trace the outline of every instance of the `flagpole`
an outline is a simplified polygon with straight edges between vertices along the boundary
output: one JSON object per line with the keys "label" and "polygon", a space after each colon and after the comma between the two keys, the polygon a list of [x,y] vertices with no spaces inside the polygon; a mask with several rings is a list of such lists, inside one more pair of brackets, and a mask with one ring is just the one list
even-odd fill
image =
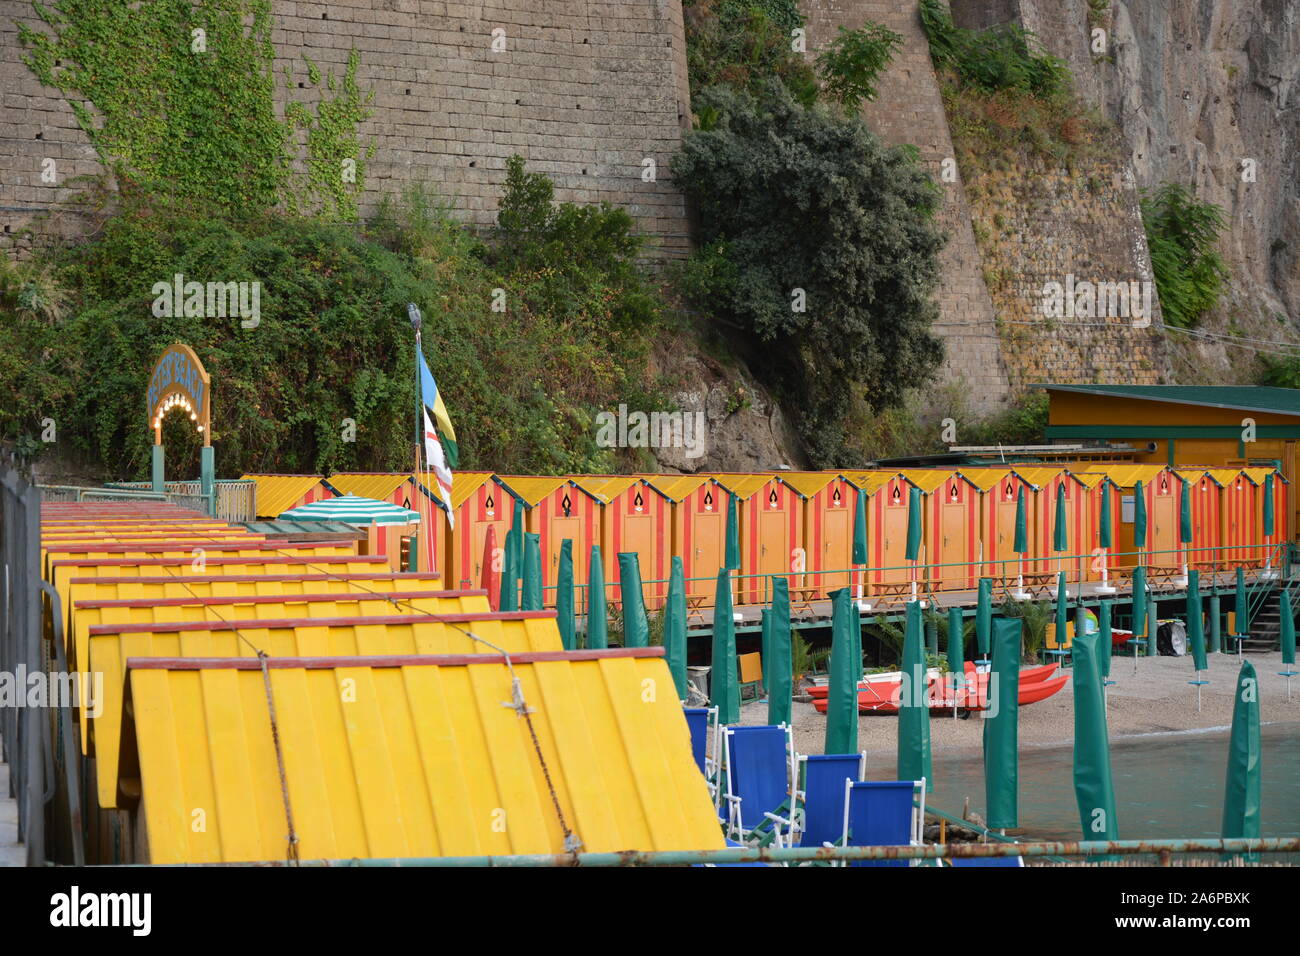
{"label": "flagpole", "polygon": [[[414,369],[416,390],[415,455],[415,475],[417,480],[424,470],[420,468],[422,458],[421,453],[423,438],[423,416],[421,367],[420,358],[422,354],[422,316],[418,307],[413,303],[407,303],[408,317],[415,333],[415,356]],[[432,515],[425,516],[423,488],[417,490],[418,512],[422,527],[416,531],[416,568],[419,569],[420,532],[422,531],[432,553]],[[434,570],[431,565],[426,570]]]}

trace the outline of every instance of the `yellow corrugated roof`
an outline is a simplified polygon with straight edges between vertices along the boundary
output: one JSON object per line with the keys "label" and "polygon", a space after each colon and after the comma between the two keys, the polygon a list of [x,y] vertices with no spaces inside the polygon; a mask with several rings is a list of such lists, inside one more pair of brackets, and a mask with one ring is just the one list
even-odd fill
{"label": "yellow corrugated roof", "polygon": [[[566,823],[587,851],[721,849],[724,844],[713,804],[691,754],[689,732],[659,648],[634,653],[587,652],[519,656],[513,663],[542,753],[539,760],[526,720],[504,702],[512,700],[511,671],[498,659],[483,657],[272,662],[270,675],[289,797],[302,860],[564,853],[564,837],[547,782],[548,776]],[[125,785],[141,788],[143,836],[153,863],[242,862],[285,858],[286,816],[261,671],[255,661],[156,661],[133,664],[129,674],[134,744],[122,766]],[[193,807],[206,808],[206,827],[192,826]],[[339,692],[346,679],[356,692],[349,700]]]}
{"label": "yellow corrugated roof", "polygon": [[1275,468],[1267,467],[1248,467],[1241,470],[1244,474],[1257,484],[1262,486],[1267,476],[1272,474],[1276,480],[1280,479],[1284,481],[1286,480]]}
{"label": "yellow corrugated roof", "polygon": [[300,498],[323,480],[321,476],[258,474],[244,474],[241,480],[252,480],[256,482],[256,507],[258,517],[274,517],[294,506]]}
{"label": "yellow corrugated roof", "polygon": [[900,472],[906,479],[920,489],[924,494],[928,494],[943,486],[950,476],[961,473],[948,470],[932,470],[908,469]]}
{"label": "yellow corrugated roof", "polygon": [[497,475],[498,479],[508,490],[512,492],[530,508],[534,506],[562,486],[571,483],[567,477],[545,476],[519,476]]}
{"label": "yellow corrugated roof", "polygon": [[781,481],[790,486],[798,493],[806,498],[811,498],[841,476],[832,472],[791,472],[778,474]]}
{"label": "yellow corrugated roof", "polygon": [[338,473],[330,476],[327,482],[342,495],[350,494],[380,501],[387,501],[394,491],[405,482],[412,479],[412,475],[396,473],[373,474],[365,473]]}
{"label": "yellow corrugated roof", "polygon": [[676,502],[683,501],[702,485],[713,479],[707,475],[646,475],[642,476],[650,485],[670,500]]}
{"label": "yellow corrugated roof", "polygon": [[1187,480],[1190,484],[1194,484],[1199,481],[1203,476],[1207,476],[1217,484],[1222,485],[1222,482],[1214,475],[1210,469],[1202,468],[1194,468],[1188,469],[1180,468],[1175,470],[1175,474],[1178,478]]}
{"label": "yellow corrugated roof", "polygon": [[1121,487],[1133,487],[1136,481],[1141,480],[1145,485],[1150,483],[1160,472],[1167,470],[1166,466],[1150,464],[1132,464],[1114,465],[1089,466],[1088,471],[1105,473],[1115,484]]}
{"label": "yellow corrugated roof", "polygon": [[998,485],[1002,479],[1010,473],[1010,469],[999,467],[990,467],[984,468],[973,467],[961,470],[961,474],[982,492],[986,492]]}
{"label": "yellow corrugated roof", "polygon": [[624,475],[576,475],[570,476],[575,485],[600,501],[607,503],[625,491],[633,485],[643,481],[639,477]]}
{"label": "yellow corrugated roof", "polygon": [[1063,473],[1065,469],[1058,467],[1033,467],[1013,466],[1010,470],[1024,481],[1038,488],[1042,488]]}
{"label": "yellow corrugated roof", "polygon": [[897,471],[876,471],[856,470],[841,473],[844,478],[869,494],[873,494],[892,479],[902,474]]}
{"label": "yellow corrugated roof", "polygon": [[1241,469],[1227,468],[1216,468],[1206,470],[1208,474],[1225,487],[1236,480],[1238,476],[1242,474]]}
{"label": "yellow corrugated roof", "polygon": [[1071,477],[1077,480],[1086,487],[1090,489],[1094,488],[1104,482],[1109,480],[1108,476],[1102,473],[1092,472],[1070,472]]}
{"label": "yellow corrugated roof", "polygon": [[[96,755],[101,807],[115,806],[123,685],[128,658],[219,658],[256,657],[256,649],[265,650],[272,658],[299,657],[355,658],[368,655],[497,654],[485,641],[511,654],[531,652],[560,652],[562,645],[554,615],[533,614],[515,620],[481,614],[422,616],[407,615],[389,617],[317,619],[304,617],[290,624],[268,620],[210,621],[148,625],[135,623],[105,624],[89,633],[89,667],[103,676],[103,692],[98,702],[102,712],[92,718],[89,744],[82,744]],[[476,634],[481,640],[475,641],[464,632]]]}
{"label": "yellow corrugated roof", "polygon": [[738,474],[726,473],[712,475],[718,484],[741,500],[747,499],[776,477],[772,474]]}
{"label": "yellow corrugated roof", "polygon": [[493,472],[455,472],[453,476],[452,495],[452,508],[458,508],[476,492],[479,487],[493,479]]}

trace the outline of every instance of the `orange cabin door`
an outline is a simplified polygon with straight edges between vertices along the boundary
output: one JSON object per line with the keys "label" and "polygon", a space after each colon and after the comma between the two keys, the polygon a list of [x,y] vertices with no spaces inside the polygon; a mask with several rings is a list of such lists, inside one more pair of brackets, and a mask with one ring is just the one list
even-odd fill
{"label": "orange cabin door", "polygon": [[[789,571],[788,515],[782,511],[765,511],[759,515],[759,573],[765,575],[786,575]],[[768,581],[760,579],[753,582],[751,588],[755,601],[764,600],[763,595],[770,596],[771,590]]]}
{"label": "orange cabin door", "polygon": [[649,607],[657,606],[653,598],[662,592],[666,585],[662,584],[653,584],[647,585],[643,582],[657,579],[659,575],[654,565],[655,552],[654,547],[654,516],[647,514],[623,516],[622,552],[635,552],[638,556],[638,563],[643,584],[643,597]]}
{"label": "orange cabin door", "polygon": [[499,573],[504,566],[504,536],[506,521],[492,522],[483,521],[476,524],[474,530],[474,544],[470,559],[472,571],[472,578],[462,571],[461,578],[469,578],[469,587],[476,589],[482,586],[484,548],[489,527],[496,527],[496,549],[498,553],[493,557],[496,562],[495,570]]}
{"label": "orange cabin door", "polygon": [[965,587],[968,576],[967,553],[967,511],[963,504],[945,502],[941,507],[941,516],[940,543],[941,547],[940,562],[943,566],[936,569],[936,578],[940,587],[949,588]]}
{"label": "orange cabin door", "polygon": [[691,566],[688,572],[692,578],[700,579],[689,581],[687,590],[690,595],[711,597],[716,591],[716,577],[724,561],[725,514],[715,513],[697,513],[693,519]]}
{"label": "orange cabin door", "polygon": [[883,544],[881,558],[883,569],[880,573],[880,580],[884,583],[903,582],[911,580],[911,573],[905,558],[907,542],[908,518],[908,508],[901,506],[885,506],[884,513]]}
{"label": "orange cabin door", "polygon": [[1177,512],[1175,498],[1171,495],[1155,495],[1154,501],[1149,544],[1152,552],[1150,560],[1153,566],[1175,566],[1180,563],[1179,556],[1173,550],[1177,545]]}
{"label": "orange cabin door", "polygon": [[995,574],[999,577],[1018,574],[1014,549],[1015,539],[1016,503],[1014,499],[999,501],[996,506],[996,557],[999,561],[995,568]]}
{"label": "orange cabin door", "polygon": [[851,536],[849,531],[851,514],[845,507],[823,512],[823,535],[822,552],[818,569],[830,569],[838,573],[820,575],[820,585],[824,592],[849,585],[849,575],[845,572],[851,561]]}
{"label": "orange cabin door", "polygon": [[[587,572],[590,558],[589,549],[584,548],[583,529],[583,520],[576,517],[561,518],[557,517],[551,519],[546,547],[547,553],[545,559],[546,563],[545,582],[546,586],[554,586],[558,581],[559,560],[562,543],[565,539],[573,540],[572,551],[575,585],[587,583]],[[544,605],[554,605],[556,591],[544,592]]]}

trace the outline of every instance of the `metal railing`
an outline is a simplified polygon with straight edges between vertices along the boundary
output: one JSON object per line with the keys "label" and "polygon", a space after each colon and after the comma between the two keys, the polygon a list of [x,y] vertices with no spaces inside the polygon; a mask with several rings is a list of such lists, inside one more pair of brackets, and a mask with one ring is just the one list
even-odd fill
{"label": "metal railing", "polygon": [[[45,671],[41,638],[40,520],[41,493],[21,475],[12,462],[0,460],[0,557],[4,563],[0,581],[0,671],[13,676],[39,674]],[[44,865],[45,857],[46,750],[50,743],[48,722],[43,709],[17,705],[0,708],[0,736],[3,740],[4,757],[10,768],[10,794],[17,802],[18,839],[26,844],[28,865]],[[25,695],[25,680],[19,685]]]}
{"label": "metal railing", "polygon": [[[215,480],[212,495],[203,495],[201,480],[168,481],[163,484],[166,498],[179,506],[201,511],[220,519],[233,522],[251,522],[257,520],[256,509],[257,482],[246,479]],[[134,491],[151,490],[153,486],[148,482],[114,482],[106,484],[106,488]]]}

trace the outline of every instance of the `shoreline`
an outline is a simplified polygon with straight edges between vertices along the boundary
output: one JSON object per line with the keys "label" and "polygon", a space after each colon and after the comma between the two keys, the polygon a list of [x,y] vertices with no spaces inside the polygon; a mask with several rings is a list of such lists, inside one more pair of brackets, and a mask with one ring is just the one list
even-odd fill
{"label": "shoreline", "polygon": [[[1112,662],[1107,712],[1109,739],[1113,745],[1132,740],[1227,732],[1231,726],[1236,683],[1241,660],[1252,662],[1259,680],[1261,725],[1300,722],[1300,678],[1293,683],[1291,701],[1287,700],[1287,680],[1276,673],[1283,669],[1279,650],[1263,654],[1209,654],[1208,669],[1200,675],[1211,682],[1202,688],[1201,710],[1197,711],[1196,688],[1186,683],[1195,677],[1190,656],[1139,658],[1135,676],[1132,658],[1115,656]],[[1052,697],[1019,710],[1019,742],[1022,750],[1073,746],[1074,714],[1071,681]],[[975,715],[963,720],[931,713],[930,726],[933,759],[981,757],[982,753],[982,721]],[[872,763],[897,753],[897,717],[882,715],[859,716],[859,746]],[[810,703],[794,702],[792,713],[794,745],[800,754],[822,754],[826,720]],[[740,724],[765,724],[768,710],[765,700],[742,703]]]}

